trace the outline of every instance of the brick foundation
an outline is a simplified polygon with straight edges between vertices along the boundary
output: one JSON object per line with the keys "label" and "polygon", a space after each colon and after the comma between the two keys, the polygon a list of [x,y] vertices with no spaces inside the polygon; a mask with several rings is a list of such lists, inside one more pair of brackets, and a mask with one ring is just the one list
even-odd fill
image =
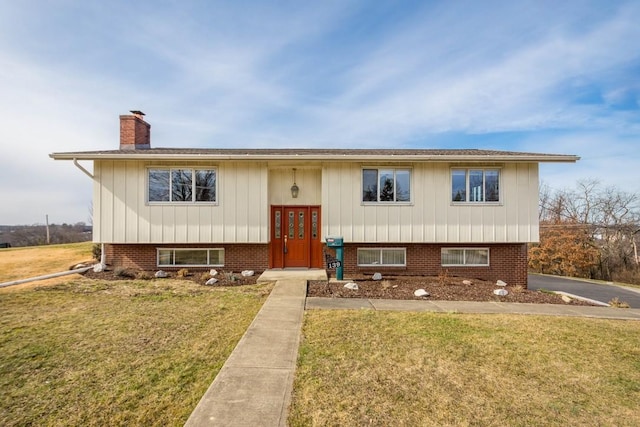
{"label": "brick foundation", "polygon": [[[170,245],[162,244],[105,244],[106,264],[113,267],[118,266],[128,268],[132,268],[150,271],[158,269],[157,262],[157,248],[225,248],[225,264],[223,270],[237,271],[246,269],[261,272],[268,268],[268,245],[264,244],[213,244],[209,245],[199,244],[174,244]],[[178,270],[183,267],[177,266],[175,267],[161,267],[164,271]],[[210,267],[190,267],[190,269],[196,269],[208,270]]]}
{"label": "brick foundation", "polygon": [[[400,275],[438,275],[445,269],[450,276],[461,276],[491,281],[502,280],[511,285],[527,286],[527,245],[523,243],[513,244],[467,245],[437,244],[387,244],[381,245],[346,243],[344,253],[344,274],[360,273],[369,274],[377,272]],[[172,245],[152,244],[105,244],[106,263],[112,267],[119,266],[151,271],[157,269],[157,248],[225,248],[225,262],[224,269],[234,271],[250,269],[260,273],[268,268],[269,244],[176,244]],[[374,248],[379,246],[406,248],[407,266],[398,268],[357,267],[357,248]],[[443,247],[451,248],[460,247],[475,247],[490,248],[490,265],[486,267],[441,267],[441,251]],[[162,267],[166,270],[176,270],[182,267]],[[331,249],[324,248],[329,253],[333,253]]]}
{"label": "brick foundation", "polygon": [[[445,269],[450,276],[461,276],[491,281],[502,280],[511,285],[520,285],[526,288],[527,284],[527,244],[523,243],[515,244],[493,244],[477,245],[463,244],[387,244],[381,245],[346,243],[344,253],[344,274],[355,273],[372,274],[376,272],[399,275],[438,275]],[[406,267],[357,267],[357,248],[373,248],[381,246],[387,248],[406,248]],[[485,267],[441,267],[441,251],[442,247],[451,248],[459,247],[470,248],[477,247],[490,249],[490,265]],[[325,248],[329,252],[333,252]]]}

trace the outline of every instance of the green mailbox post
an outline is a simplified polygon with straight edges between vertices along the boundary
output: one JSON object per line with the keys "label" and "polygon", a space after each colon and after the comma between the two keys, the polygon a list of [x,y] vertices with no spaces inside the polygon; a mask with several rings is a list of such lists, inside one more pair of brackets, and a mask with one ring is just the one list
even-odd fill
{"label": "green mailbox post", "polygon": [[326,241],[327,247],[334,248],[336,253],[336,261],[329,262],[327,266],[329,268],[336,268],[336,276],[337,280],[343,280],[343,262],[344,264],[343,256],[344,258],[343,249],[344,251],[343,237],[326,237]]}

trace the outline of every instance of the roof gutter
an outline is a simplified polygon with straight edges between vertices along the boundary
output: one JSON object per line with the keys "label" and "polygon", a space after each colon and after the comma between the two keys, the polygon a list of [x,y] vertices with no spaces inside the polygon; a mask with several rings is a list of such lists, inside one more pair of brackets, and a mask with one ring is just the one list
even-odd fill
{"label": "roof gutter", "polygon": [[[92,153],[84,154],[74,153],[70,154],[62,153],[52,153],[51,158],[58,160],[73,160],[77,167],[82,167],[77,164],[77,159],[86,160],[230,160],[241,161],[245,160],[298,161],[304,160],[323,161],[378,161],[382,160],[381,156],[369,155],[362,156],[356,155],[341,155],[337,156],[327,155],[295,155],[285,156],[256,154],[236,155],[194,154],[176,154],[128,153],[126,155],[106,153]],[[401,161],[412,162],[421,161],[444,162],[494,162],[498,161],[511,162],[551,162],[574,163],[579,160],[580,156],[565,155],[533,156],[529,155],[517,156],[512,155],[474,156],[432,155],[392,155],[384,157],[384,161]],[[86,174],[92,177],[85,169],[81,168]]]}

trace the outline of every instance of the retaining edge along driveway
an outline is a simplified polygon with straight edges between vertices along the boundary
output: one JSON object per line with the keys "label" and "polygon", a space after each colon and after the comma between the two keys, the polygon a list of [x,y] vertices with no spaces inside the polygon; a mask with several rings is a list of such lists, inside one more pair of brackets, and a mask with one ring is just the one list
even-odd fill
{"label": "retaining edge along driveway", "polygon": [[560,291],[565,292],[605,303],[607,303],[615,298],[628,303],[631,308],[640,309],[640,289],[611,284],[594,282],[577,278],[569,278],[557,276],[538,274],[528,274],[528,280],[529,284],[528,288],[532,290],[537,290],[544,289],[552,291]]}
{"label": "retaining edge along driveway", "polygon": [[556,304],[545,304],[523,303],[462,301],[435,301],[343,298],[307,297],[306,302],[306,309],[338,309],[345,310],[352,309],[356,310],[365,309],[384,311],[401,311],[424,312],[493,314],[522,314],[601,318],[625,320],[640,320],[640,309],[623,309],[608,307],[584,306]]}

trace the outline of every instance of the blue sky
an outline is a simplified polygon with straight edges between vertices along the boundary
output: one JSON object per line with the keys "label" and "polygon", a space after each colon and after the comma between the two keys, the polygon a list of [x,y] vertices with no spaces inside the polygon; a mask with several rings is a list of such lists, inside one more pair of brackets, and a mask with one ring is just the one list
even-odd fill
{"label": "blue sky", "polygon": [[118,116],[136,108],[145,112],[152,127],[153,147],[233,147],[484,148],[580,155],[580,163],[541,166],[541,180],[555,188],[573,186],[578,179],[594,178],[628,192],[640,192],[640,1],[348,1],[120,1],[0,1],[0,224],[44,223],[45,215],[54,223],[88,221],[92,187],[90,180],[69,162],[55,162],[47,156],[52,152],[118,148]]}

